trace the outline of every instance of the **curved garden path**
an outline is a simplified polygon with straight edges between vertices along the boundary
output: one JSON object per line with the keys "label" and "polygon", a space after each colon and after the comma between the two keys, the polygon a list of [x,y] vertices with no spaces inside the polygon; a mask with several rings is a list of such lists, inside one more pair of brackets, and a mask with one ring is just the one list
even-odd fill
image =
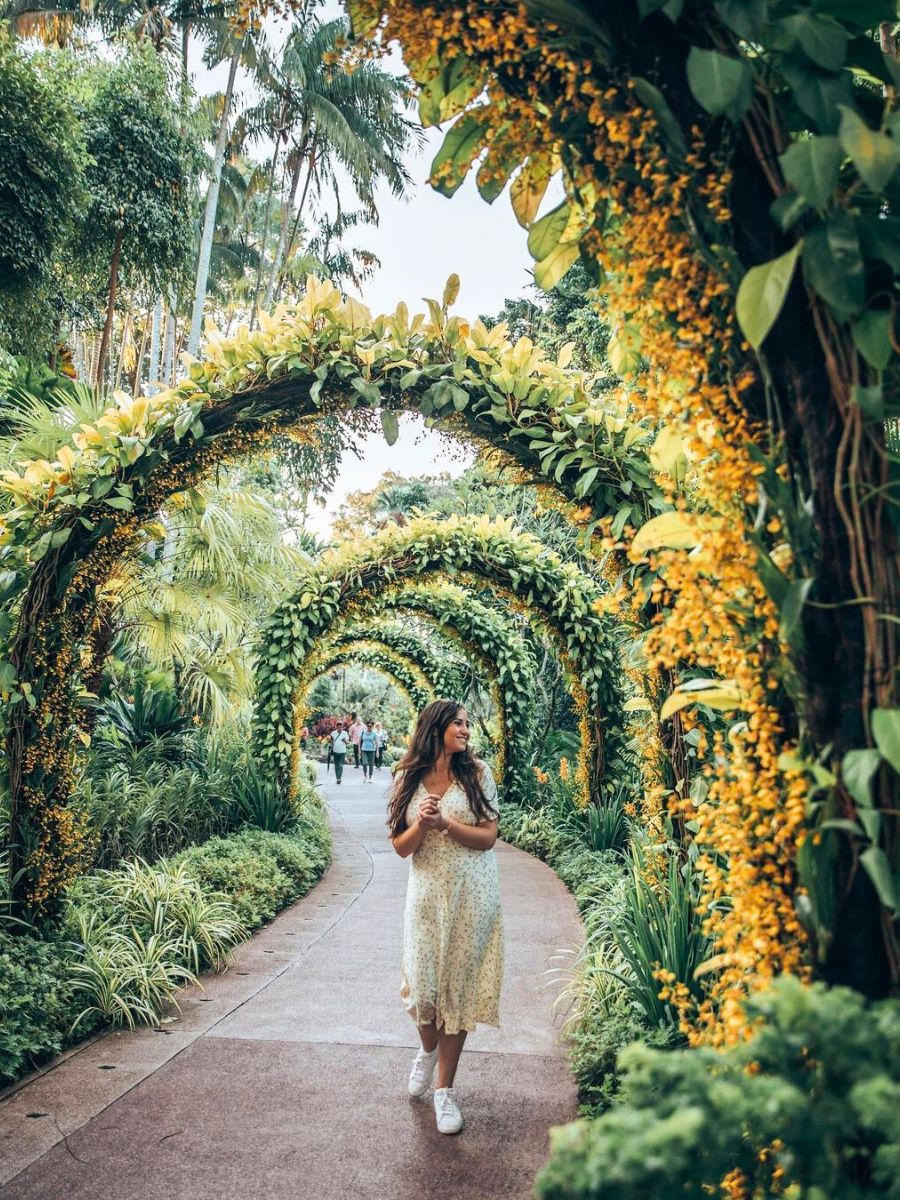
{"label": "curved garden path", "polygon": [[577,1100],[550,1007],[557,990],[543,976],[556,949],[577,946],[580,928],[573,901],[557,877],[543,863],[498,842],[507,950],[501,1029],[480,1028],[469,1038],[456,1081],[467,1126],[455,1139],[436,1133],[431,1098],[415,1101],[405,1091],[416,1033],[397,996],[402,920],[408,864],[390,851],[383,823],[387,771],[367,787],[351,766],[341,787],[324,781],[334,836],[334,863],[316,888],[236,951],[230,970],[185,993],[181,1014],[162,1029],[109,1034],[85,1044],[0,1099],[0,1191],[5,1200],[249,1200],[260,1195],[270,1200],[484,1200],[531,1197],[534,1175],[548,1155],[548,1127],[574,1118]]}

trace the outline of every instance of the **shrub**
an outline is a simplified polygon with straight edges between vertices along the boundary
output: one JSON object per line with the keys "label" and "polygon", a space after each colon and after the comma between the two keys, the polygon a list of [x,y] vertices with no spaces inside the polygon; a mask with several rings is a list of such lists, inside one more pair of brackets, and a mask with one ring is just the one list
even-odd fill
{"label": "shrub", "polygon": [[62,1051],[67,1043],[69,1030],[78,1012],[70,976],[71,948],[59,939],[45,939],[25,934],[14,936],[0,927],[0,1083],[6,1084],[20,1077]]}
{"label": "shrub", "polygon": [[758,1198],[781,1195],[799,1200],[848,1200],[900,1196],[900,1003],[892,999],[868,1005],[859,994],[845,988],[807,987],[787,976],[748,1002],[748,1012],[759,1023],[751,1040],[723,1052],[706,1048],[665,1052],[636,1044],[621,1054],[625,1072],[622,1103],[594,1121],[579,1121],[551,1132],[552,1155],[537,1179],[537,1194],[544,1200],[699,1200],[726,1193],[721,1183],[728,1178],[732,1194]]}

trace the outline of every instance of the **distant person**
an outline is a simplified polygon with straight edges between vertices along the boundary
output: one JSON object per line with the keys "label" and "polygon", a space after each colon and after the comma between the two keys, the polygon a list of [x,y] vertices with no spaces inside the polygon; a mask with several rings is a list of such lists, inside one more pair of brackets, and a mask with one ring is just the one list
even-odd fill
{"label": "distant person", "polygon": [[372,783],[375,759],[377,748],[377,734],[374,728],[374,721],[368,720],[360,737],[360,745],[364,775],[364,782]]}
{"label": "distant person", "polygon": [[457,1134],[464,1125],[452,1085],[466,1036],[479,1022],[499,1026],[499,1002],[504,962],[504,942],[497,861],[493,849],[498,829],[497,788],[490,768],[469,750],[470,726],[466,708],[454,700],[435,700],[420,712],[411,743],[398,766],[391,791],[387,824],[394,850],[411,861],[404,924],[400,998],[416,1025],[422,1045],[413,1063],[408,1086],[410,1095],[423,1096],[438,1068],[434,1102],[438,1132]]}
{"label": "distant person", "polygon": [[377,736],[377,740],[375,758],[375,767],[380,770],[383,765],[384,759],[384,754],[388,741],[388,735],[386,730],[380,721],[375,721],[374,728]]}
{"label": "distant person", "polygon": [[358,717],[356,712],[351,712],[351,722],[348,728],[349,739],[353,747],[356,768],[360,768],[360,740],[365,727],[363,723]]}
{"label": "distant person", "polygon": [[349,733],[342,722],[332,733],[330,739],[330,751],[334,762],[335,772],[335,783],[341,784],[343,771],[347,752],[350,741]]}

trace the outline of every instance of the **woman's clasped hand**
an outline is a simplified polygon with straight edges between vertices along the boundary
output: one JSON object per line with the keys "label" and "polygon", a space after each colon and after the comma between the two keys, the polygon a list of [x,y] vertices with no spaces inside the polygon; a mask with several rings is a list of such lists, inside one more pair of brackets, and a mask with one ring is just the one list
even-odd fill
{"label": "woman's clasped hand", "polygon": [[421,802],[418,815],[418,823],[427,830],[441,830],[445,828],[445,821],[440,811],[440,797],[434,794],[428,794]]}

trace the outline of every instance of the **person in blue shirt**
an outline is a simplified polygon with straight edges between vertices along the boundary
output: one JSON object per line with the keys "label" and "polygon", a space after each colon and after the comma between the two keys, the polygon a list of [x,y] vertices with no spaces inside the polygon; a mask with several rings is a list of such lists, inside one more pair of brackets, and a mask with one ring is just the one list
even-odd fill
{"label": "person in blue shirt", "polygon": [[375,730],[373,721],[368,720],[360,738],[360,746],[363,762],[364,782],[372,783],[375,757],[378,746],[378,736]]}

